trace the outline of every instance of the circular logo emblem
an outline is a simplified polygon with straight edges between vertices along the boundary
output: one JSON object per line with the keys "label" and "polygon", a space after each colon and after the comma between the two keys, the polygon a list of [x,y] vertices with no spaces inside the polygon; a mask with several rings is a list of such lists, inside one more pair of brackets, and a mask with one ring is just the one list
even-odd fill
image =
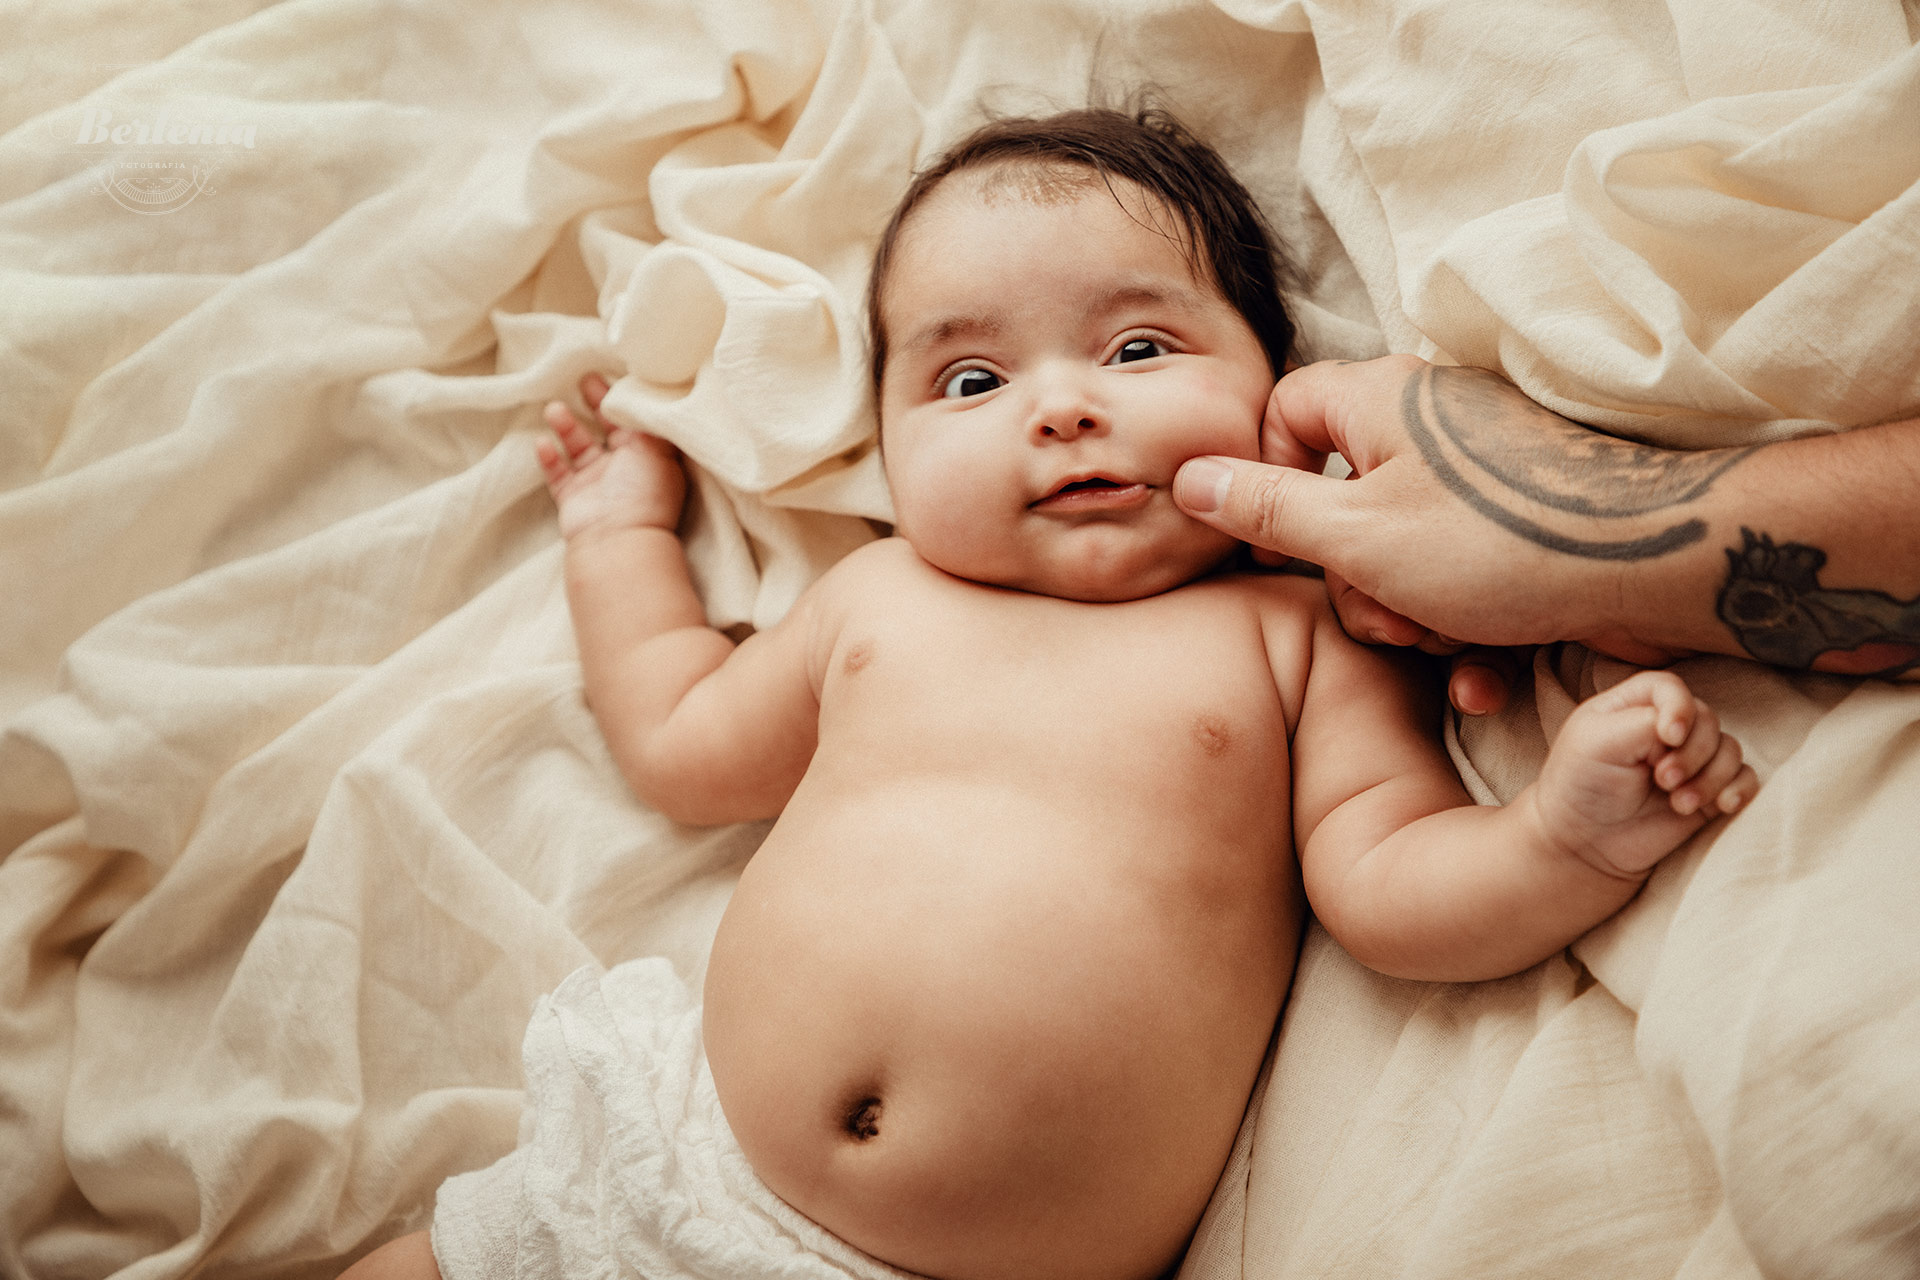
{"label": "circular logo emblem", "polygon": [[123,208],[139,214],[166,214],[182,208],[207,189],[213,172],[208,166],[185,161],[163,160],[112,160],[96,169],[103,190]]}

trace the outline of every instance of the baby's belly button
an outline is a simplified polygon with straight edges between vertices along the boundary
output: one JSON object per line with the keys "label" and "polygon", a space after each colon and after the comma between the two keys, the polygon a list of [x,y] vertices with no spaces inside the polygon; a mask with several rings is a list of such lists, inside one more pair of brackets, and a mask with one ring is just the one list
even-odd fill
{"label": "baby's belly button", "polygon": [[856,1142],[866,1143],[880,1136],[880,1124],[884,1111],[884,1102],[877,1094],[863,1093],[848,1107],[841,1123],[844,1133]]}

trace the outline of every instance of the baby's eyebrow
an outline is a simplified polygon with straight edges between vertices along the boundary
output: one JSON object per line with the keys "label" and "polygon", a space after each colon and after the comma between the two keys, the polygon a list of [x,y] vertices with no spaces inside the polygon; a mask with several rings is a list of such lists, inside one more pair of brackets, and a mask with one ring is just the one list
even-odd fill
{"label": "baby's eyebrow", "polygon": [[1005,322],[1000,316],[991,314],[963,314],[944,316],[913,331],[899,347],[903,355],[915,354],[942,345],[959,338],[998,337],[1005,329]]}
{"label": "baby's eyebrow", "polygon": [[[1206,299],[1199,291],[1182,286],[1153,282],[1127,281],[1108,288],[1093,298],[1089,314],[1102,317],[1124,309],[1143,307],[1174,311],[1189,315],[1206,310]],[[914,329],[898,347],[902,357],[915,355],[957,339],[996,338],[1008,328],[1005,319],[997,313],[948,314]]]}
{"label": "baby's eyebrow", "polygon": [[1136,306],[1171,309],[1191,313],[1203,310],[1205,306],[1204,298],[1197,291],[1182,287],[1170,287],[1157,284],[1127,283],[1117,285],[1101,294],[1097,300],[1094,309],[1097,314],[1104,314]]}

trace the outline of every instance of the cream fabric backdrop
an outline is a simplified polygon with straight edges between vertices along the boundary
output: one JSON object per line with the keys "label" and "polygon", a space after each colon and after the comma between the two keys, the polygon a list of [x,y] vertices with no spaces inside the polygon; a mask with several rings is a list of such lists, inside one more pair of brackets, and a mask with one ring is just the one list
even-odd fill
{"label": "cream fabric backdrop", "polygon": [[[1500,368],[1549,405],[1645,439],[1696,446],[1878,420],[1920,406],[1915,16],[1892,2],[1354,3],[738,3],[294,3],[146,9],[91,2],[27,10],[0,77],[0,852],[0,1273],[39,1277],[324,1276],[371,1241],[422,1221],[437,1182],[511,1147],[519,1116],[518,1046],[533,999],[578,965],[659,953],[697,983],[714,920],[760,829],[676,829],[627,797],[582,706],[551,514],[529,452],[539,404],[590,368],[624,369],[611,412],[675,439],[702,467],[692,549],[715,622],[766,622],[887,513],[863,377],[858,298],[870,241],[913,165],[992,106],[1045,109],[1147,79],[1247,177],[1290,248],[1307,355],[1361,357],[1395,349]],[[1697,664],[1772,775],[1761,802],[1575,954],[1502,985],[1414,988],[1370,976],[1313,933],[1276,1067],[1188,1269],[1196,1275],[1885,1275],[1913,1269],[1920,1169],[1912,693]],[[1490,797],[1523,781],[1567,692],[1614,674],[1566,654],[1510,717],[1468,730],[1462,758]],[[230,126],[226,142],[141,144],[168,126]]]}

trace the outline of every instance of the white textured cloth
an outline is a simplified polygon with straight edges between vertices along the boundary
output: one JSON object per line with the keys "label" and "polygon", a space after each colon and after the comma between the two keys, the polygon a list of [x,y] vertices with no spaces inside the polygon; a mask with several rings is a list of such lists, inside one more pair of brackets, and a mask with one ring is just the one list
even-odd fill
{"label": "white textured cloth", "polygon": [[[859,295],[873,238],[913,167],[993,107],[1042,110],[1148,82],[1245,177],[1286,243],[1307,356],[1409,352],[1500,369],[1554,408],[1651,441],[1697,447],[1839,428],[1920,412],[1920,4],[1881,0],[599,0],[118,4],[28,5],[0,49],[0,959],[0,1275],[47,1280],[314,1280],[426,1217],[439,1184],[513,1150],[522,1110],[521,1043],[534,1002],[580,966],[662,955],[697,986],[719,911],[764,827],[691,831],[644,810],[626,793],[582,704],[553,515],[530,450],[542,403],[594,367],[620,373],[610,411],[675,439],[700,466],[691,556],[714,621],[766,623],[886,514],[860,343]],[[1189,1276],[1457,1280],[1564,1274],[1687,1280],[1920,1275],[1920,900],[1920,691],[1692,664],[1768,771],[1750,810],[1664,870],[1632,909],[1565,959],[1500,984],[1418,987],[1376,977],[1312,934],[1270,1076],[1189,1263]],[[1605,672],[1547,665],[1510,715],[1462,730],[1462,761],[1489,797],[1525,781],[1568,699]]]}
{"label": "white textured cloth", "polygon": [[629,961],[603,973],[590,966],[574,972],[537,1005],[522,1049],[527,1101],[519,1147],[491,1166],[451,1179],[439,1189],[432,1231],[434,1252],[446,1280],[749,1280],[881,1280],[908,1275],[852,1249],[783,1203],[755,1176],[724,1119],[702,1049],[700,1007],[666,959]]}

